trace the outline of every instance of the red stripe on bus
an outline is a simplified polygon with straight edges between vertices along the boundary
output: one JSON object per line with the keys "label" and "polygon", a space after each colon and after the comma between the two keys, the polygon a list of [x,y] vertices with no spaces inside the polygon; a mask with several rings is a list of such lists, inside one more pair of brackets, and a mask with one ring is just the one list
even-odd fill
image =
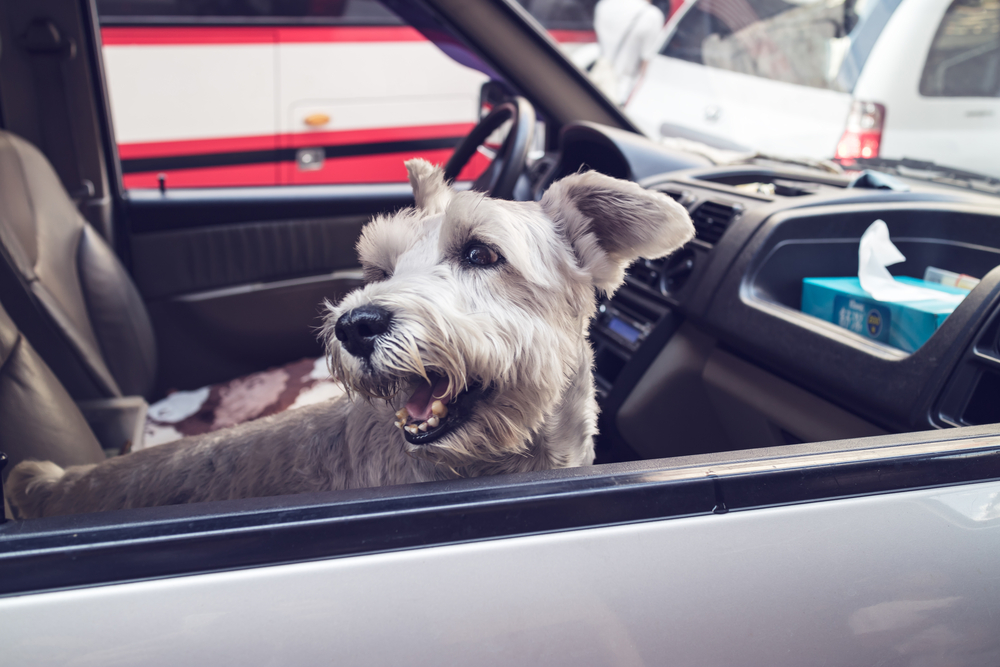
{"label": "red stripe on bus", "polygon": [[127,174],[123,175],[123,184],[126,189],[141,188],[158,188],[158,177],[161,173],[166,175],[166,187],[171,188],[245,186],[263,186],[276,185],[278,164],[273,163],[189,169],[181,169]]}
{"label": "red stripe on bus", "polygon": [[205,45],[242,44],[360,42],[407,42],[426,41],[417,30],[407,26],[347,26],[341,27],[319,26],[288,27],[268,26],[239,26],[229,27],[189,26],[122,27],[114,26],[101,28],[102,41],[105,46],[140,45]]}
{"label": "red stripe on bus", "polygon": [[597,41],[596,32],[592,30],[549,30],[549,34],[558,42],[563,43],[589,43]]}
{"label": "red stripe on bus", "polygon": [[[198,26],[145,26],[141,27],[109,26],[101,29],[103,46],[149,45],[210,45],[233,44],[309,43],[418,42],[426,39],[419,31],[407,26]],[[595,31],[553,30],[549,33],[559,42],[569,43],[596,42]]]}
{"label": "red stripe on bus", "polygon": [[473,122],[436,125],[380,128],[326,132],[322,131],[284,134],[150,142],[119,144],[119,155],[122,160],[209,154],[329,145],[363,144],[390,141],[440,138],[462,136],[472,130]]}
{"label": "red stripe on bus", "polygon": [[136,45],[177,45],[200,44],[249,44],[272,43],[276,41],[275,31],[273,27],[246,26],[242,27],[209,27],[205,26],[187,27],[160,27],[101,27],[101,34],[103,46]]}
{"label": "red stripe on bus", "polygon": [[301,133],[291,133],[280,135],[280,148],[298,148],[321,145],[325,146],[332,145],[366,144],[371,143],[456,137],[463,137],[473,129],[474,123],[463,123],[402,127],[391,127],[355,130],[325,132],[321,131]]}
{"label": "red stripe on bus", "polygon": [[[320,184],[401,183],[408,181],[404,161],[414,157],[421,157],[433,163],[443,165],[451,155],[451,149],[438,149],[426,151],[337,158],[326,160],[322,168],[314,171],[300,171],[294,162],[168,170],[124,175],[123,182],[126,189],[159,187],[158,177],[162,172],[166,177],[165,184],[167,188],[180,188]],[[472,180],[480,175],[489,164],[489,160],[477,152],[457,179],[463,181]]]}
{"label": "red stripe on bus", "polygon": [[405,42],[426,41],[425,37],[417,30],[407,26],[355,27],[309,26],[302,27],[280,27],[276,29],[279,43],[316,43],[339,42]]}
{"label": "red stripe on bus", "polygon": [[134,143],[122,143],[118,145],[119,155],[122,160],[148,158],[249,151],[260,150],[274,150],[278,148],[278,135],[263,135],[259,136],[229,137],[208,139],[180,140]]}
{"label": "red stripe on bus", "polygon": [[[294,184],[348,184],[371,183],[404,183],[408,180],[404,162],[412,158],[422,158],[434,164],[444,165],[451,156],[453,149],[435,149],[422,151],[389,153],[374,155],[342,157],[325,160],[322,168],[314,171],[301,171],[295,162],[284,162],[280,164],[281,183],[285,185]],[[465,169],[459,174],[458,180],[471,180],[480,174],[490,163],[483,157],[482,160],[472,159]]]}

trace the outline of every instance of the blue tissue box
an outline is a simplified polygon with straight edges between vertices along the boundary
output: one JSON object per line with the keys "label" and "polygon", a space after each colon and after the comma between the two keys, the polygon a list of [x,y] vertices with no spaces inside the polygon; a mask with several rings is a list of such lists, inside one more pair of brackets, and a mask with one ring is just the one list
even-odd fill
{"label": "blue tissue box", "polygon": [[[838,325],[867,338],[879,341],[908,352],[913,352],[923,345],[958,305],[955,301],[933,300],[906,302],[877,301],[862,289],[858,277],[840,277],[836,278],[803,278],[802,311]],[[896,277],[899,282],[933,289],[943,293],[967,295],[969,290],[945,286],[909,277]]]}

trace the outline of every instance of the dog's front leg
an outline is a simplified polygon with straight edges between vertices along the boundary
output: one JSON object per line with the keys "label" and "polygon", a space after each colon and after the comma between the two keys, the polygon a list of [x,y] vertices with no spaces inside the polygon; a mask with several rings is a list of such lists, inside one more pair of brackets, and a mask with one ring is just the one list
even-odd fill
{"label": "dog's front leg", "polygon": [[20,518],[24,518],[227,499],[286,494],[351,487],[351,454],[343,436],[349,401],[342,399],[311,406],[215,432],[137,451],[102,463],[63,469],[51,462],[24,461],[12,470],[7,483],[7,497]]}

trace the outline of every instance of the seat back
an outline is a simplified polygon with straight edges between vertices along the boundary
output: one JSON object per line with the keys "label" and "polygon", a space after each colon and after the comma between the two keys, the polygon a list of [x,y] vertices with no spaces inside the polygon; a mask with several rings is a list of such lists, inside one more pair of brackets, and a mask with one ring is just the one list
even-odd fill
{"label": "seat back", "polygon": [[25,460],[47,460],[63,466],[97,463],[105,459],[105,454],[79,409],[55,376],[0,305],[0,425],[0,451],[7,454],[9,461],[4,471],[5,475],[19,462]]}
{"label": "seat back", "polygon": [[152,390],[156,371],[156,346],[151,323],[137,288],[107,243],[80,215],[48,161],[38,149],[15,135],[0,130],[0,292],[11,317],[36,346],[41,355],[75,399],[114,397],[124,395],[147,395]]}

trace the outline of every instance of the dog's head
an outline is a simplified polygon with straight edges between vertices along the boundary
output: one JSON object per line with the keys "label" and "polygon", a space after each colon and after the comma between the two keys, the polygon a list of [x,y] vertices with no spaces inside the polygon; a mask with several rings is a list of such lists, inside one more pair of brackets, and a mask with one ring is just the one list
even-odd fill
{"label": "dog's head", "polygon": [[[553,184],[539,203],[494,200],[478,192],[454,192],[444,180],[441,170],[420,159],[407,162],[417,207],[374,219],[364,229],[357,248],[368,284],[329,308],[324,329],[334,375],[353,393],[389,401],[400,436],[410,453],[453,466],[498,462],[515,455],[528,455],[530,443],[569,401],[592,404],[591,354],[587,339],[588,324],[596,305],[594,289],[612,293],[623,280],[626,267],[638,257],[663,257],[693,238],[693,227],[685,209],[667,197],[594,172],[572,175]],[[590,461],[565,461],[572,466]]]}

